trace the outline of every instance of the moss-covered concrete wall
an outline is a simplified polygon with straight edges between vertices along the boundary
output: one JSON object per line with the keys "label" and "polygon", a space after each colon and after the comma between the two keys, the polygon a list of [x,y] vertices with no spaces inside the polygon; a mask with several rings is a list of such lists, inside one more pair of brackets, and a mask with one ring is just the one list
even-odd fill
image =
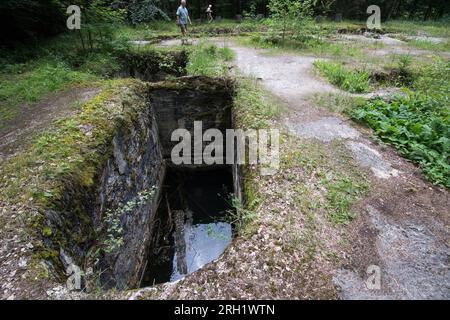
{"label": "moss-covered concrete wall", "polygon": [[101,231],[102,247],[102,254],[97,268],[101,273],[100,279],[105,287],[116,287],[122,289],[137,287],[146,262],[148,247],[152,237],[151,231],[154,221],[165,168],[162,156],[156,121],[153,106],[148,105],[136,113],[132,122],[123,124],[117,131],[112,141],[112,155],[107,161],[100,178],[97,202],[94,218],[96,229]]}

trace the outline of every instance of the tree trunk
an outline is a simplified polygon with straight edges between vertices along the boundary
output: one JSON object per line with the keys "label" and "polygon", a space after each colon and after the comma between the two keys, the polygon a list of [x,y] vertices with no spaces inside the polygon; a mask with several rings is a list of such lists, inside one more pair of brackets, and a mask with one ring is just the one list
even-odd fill
{"label": "tree trunk", "polygon": [[411,9],[408,16],[409,19],[413,19],[414,18],[417,11],[417,7],[418,3],[419,0],[415,0],[412,5]]}
{"label": "tree trunk", "polygon": [[424,17],[424,21],[428,20],[431,14],[432,10],[432,8],[433,8],[431,3],[430,3],[425,13]]}
{"label": "tree trunk", "polygon": [[396,13],[399,3],[399,0],[394,0],[393,2],[392,0],[392,5],[390,9],[386,18],[387,21],[391,19],[392,15],[394,15],[394,13]]}
{"label": "tree trunk", "polygon": [[83,50],[84,51],[86,51],[85,45],[81,29],[79,29],[78,32],[81,42]]}

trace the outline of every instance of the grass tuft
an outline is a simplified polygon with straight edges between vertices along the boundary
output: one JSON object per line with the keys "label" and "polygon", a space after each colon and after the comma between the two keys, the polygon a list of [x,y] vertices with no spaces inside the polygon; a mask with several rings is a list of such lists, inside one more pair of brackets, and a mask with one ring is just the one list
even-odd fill
{"label": "grass tuft", "polygon": [[234,59],[234,53],[229,47],[219,48],[212,44],[201,41],[198,45],[193,48],[189,54],[187,69],[188,74],[198,76],[228,76],[228,65],[226,63]]}
{"label": "grass tuft", "polygon": [[370,91],[370,73],[365,70],[358,70],[350,69],[345,67],[340,63],[329,62],[320,60],[314,63],[315,67],[325,76],[326,76],[331,83],[344,90],[353,93],[365,93]]}

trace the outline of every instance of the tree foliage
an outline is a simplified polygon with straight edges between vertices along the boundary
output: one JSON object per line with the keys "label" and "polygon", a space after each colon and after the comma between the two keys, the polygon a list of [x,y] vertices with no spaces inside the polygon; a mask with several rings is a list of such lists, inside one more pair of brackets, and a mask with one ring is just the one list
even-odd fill
{"label": "tree foliage", "polygon": [[[113,12],[123,10],[129,23],[136,24],[157,19],[174,19],[176,9],[179,5],[180,0],[115,0],[111,1],[91,0],[1,0],[0,4],[0,19],[7,27],[0,30],[0,44],[12,44],[18,41],[26,41],[56,34],[66,29],[66,9],[69,5],[74,4],[82,6],[82,12],[88,15],[88,24],[96,24],[98,20],[105,22],[113,16]],[[414,19],[423,20],[448,18],[450,14],[450,6],[447,0],[291,0],[188,0],[188,5],[191,16],[195,19],[206,17],[205,11],[208,4],[212,4],[214,15],[226,18],[234,18],[237,14],[255,18],[262,15],[267,17],[271,15],[279,21],[283,19],[282,15],[292,15],[299,5],[301,8],[308,7],[312,15],[318,15],[332,17],[340,12],[345,19],[367,19],[366,8],[373,4],[380,6],[383,19]]]}
{"label": "tree foliage", "polygon": [[313,12],[314,0],[270,0],[268,5],[270,12],[272,20],[272,26],[281,30],[282,36],[282,42],[284,45],[286,34],[289,30],[293,31],[300,28],[308,18],[312,16]]}
{"label": "tree foliage", "polygon": [[83,11],[82,18],[83,23],[82,27],[79,31],[78,30],[83,49],[92,51],[96,48],[100,46],[108,45],[113,37],[114,25],[123,21],[125,11],[122,9],[116,9],[109,5],[107,0],[95,0],[93,1],[84,1],[84,3],[81,7]]}
{"label": "tree foliage", "polygon": [[129,17],[130,22],[134,25],[144,22],[148,22],[159,19],[169,20],[169,16],[161,9],[159,7],[159,1],[149,0],[135,0],[131,1],[128,7]]}

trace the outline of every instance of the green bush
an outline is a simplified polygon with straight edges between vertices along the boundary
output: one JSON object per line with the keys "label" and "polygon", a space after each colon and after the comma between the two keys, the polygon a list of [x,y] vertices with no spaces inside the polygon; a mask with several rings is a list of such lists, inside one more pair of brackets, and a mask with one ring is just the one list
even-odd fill
{"label": "green bush", "polygon": [[325,76],[326,76],[331,83],[344,90],[353,93],[365,93],[370,91],[370,74],[365,70],[355,70],[346,68],[340,63],[333,63],[325,61],[316,61],[314,64],[317,69]]}
{"label": "green bush", "polygon": [[449,163],[450,151],[450,112],[448,106],[433,97],[418,93],[411,93],[406,97],[398,97],[389,103],[379,99],[374,100],[355,110],[352,115],[355,119],[365,122],[376,132],[381,139],[395,146],[401,153],[414,162],[420,165],[425,175],[433,182],[450,188],[450,167]]}

